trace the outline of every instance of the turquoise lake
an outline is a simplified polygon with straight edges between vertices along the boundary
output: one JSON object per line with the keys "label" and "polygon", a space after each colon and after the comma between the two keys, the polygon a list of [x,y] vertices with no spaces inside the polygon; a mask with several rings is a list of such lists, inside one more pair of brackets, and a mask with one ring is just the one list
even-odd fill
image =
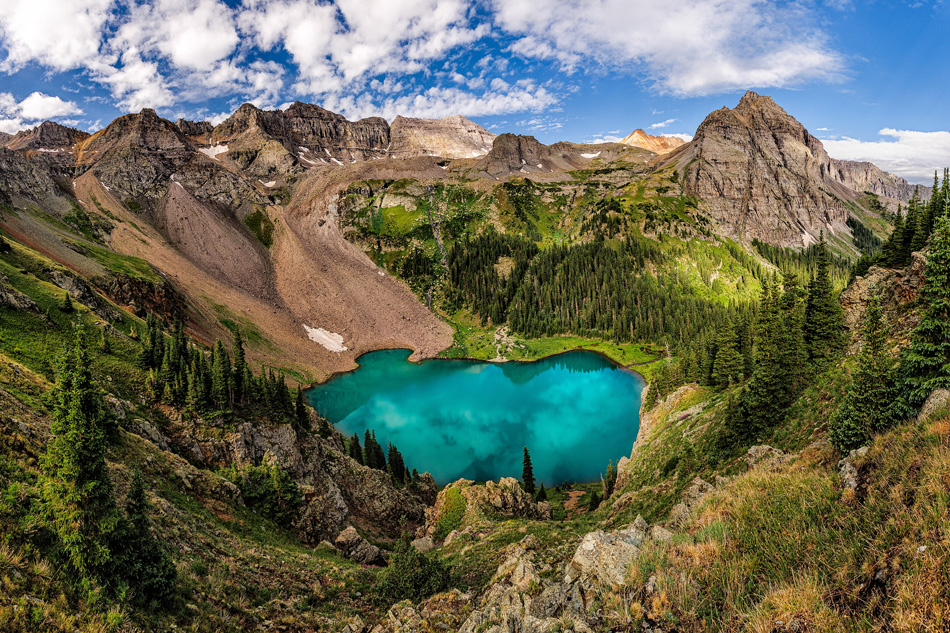
{"label": "turquoise lake", "polygon": [[338,376],[305,392],[309,403],[347,436],[370,429],[386,451],[387,442],[398,446],[408,467],[430,472],[440,485],[463,477],[479,481],[509,476],[521,479],[524,446],[529,447],[536,480],[550,486],[565,482],[598,480],[610,461],[629,454],[638,430],[640,398],[644,383],[641,377],[592,352],[572,351],[533,362],[492,363],[462,360],[431,360],[411,364],[408,350],[387,350],[368,353],[358,358],[359,370]]}

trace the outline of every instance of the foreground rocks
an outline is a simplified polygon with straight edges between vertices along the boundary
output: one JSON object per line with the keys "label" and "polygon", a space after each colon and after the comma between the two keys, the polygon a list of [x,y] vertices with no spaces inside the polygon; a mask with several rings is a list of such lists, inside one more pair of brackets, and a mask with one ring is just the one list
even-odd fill
{"label": "foreground rocks", "polygon": [[550,520],[552,515],[551,505],[546,502],[535,502],[531,494],[527,493],[515,478],[503,478],[498,482],[488,481],[484,486],[476,485],[470,480],[461,479],[449,485],[439,493],[432,508],[425,509],[425,524],[421,532],[424,536],[432,536],[436,533],[438,521],[446,514],[446,500],[450,490],[457,490],[466,501],[466,509],[460,525],[472,525],[478,518],[486,513],[511,518],[521,518],[535,520]]}
{"label": "foreground rocks", "polygon": [[346,556],[355,562],[363,565],[372,566],[386,566],[386,559],[382,551],[377,547],[371,544],[356,531],[356,529],[350,526],[340,533],[334,541],[334,545]]}

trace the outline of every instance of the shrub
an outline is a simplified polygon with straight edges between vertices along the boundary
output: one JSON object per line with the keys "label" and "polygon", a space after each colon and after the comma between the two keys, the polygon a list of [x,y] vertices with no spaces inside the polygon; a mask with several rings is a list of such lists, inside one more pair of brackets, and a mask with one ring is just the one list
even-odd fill
{"label": "shrub", "polygon": [[276,464],[263,464],[259,466],[246,466],[240,469],[233,465],[222,474],[239,487],[247,507],[283,527],[290,527],[296,518],[302,500],[302,496],[295,481]]}
{"label": "shrub", "polygon": [[465,498],[457,488],[453,488],[446,491],[445,500],[442,513],[436,524],[436,530],[435,535],[438,539],[442,540],[450,533],[460,527],[467,507],[467,502]]}
{"label": "shrub", "polygon": [[377,596],[388,605],[406,599],[418,602],[432,595],[448,589],[451,583],[451,570],[438,558],[434,555],[422,553],[410,545],[408,533],[405,531],[390,559],[389,566],[380,571],[377,586]]}

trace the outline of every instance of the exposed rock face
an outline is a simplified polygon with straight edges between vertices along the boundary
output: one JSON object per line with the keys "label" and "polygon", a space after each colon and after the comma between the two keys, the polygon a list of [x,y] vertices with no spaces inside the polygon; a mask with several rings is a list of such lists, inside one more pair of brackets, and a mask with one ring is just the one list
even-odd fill
{"label": "exposed rock face", "polygon": [[224,169],[206,156],[199,153],[174,123],[158,117],[152,109],[144,109],[138,114],[131,114],[118,118],[107,127],[78,145],[77,168],[79,174],[89,170],[104,184],[120,193],[122,199],[131,198],[142,204],[154,206],[174,187],[181,187],[192,193],[196,198],[235,208],[248,204],[265,204],[268,200],[261,196],[239,176]]}
{"label": "exposed rock face", "polygon": [[946,409],[950,403],[950,390],[946,389],[938,389],[933,391],[924,403],[917,417],[919,422],[927,422],[940,412]]}
{"label": "exposed rock face", "polygon": [[2,143],[8,148],[14,150],[63,151],[67,153],[77,143],[89,137],[88,133],[50,121],[45,121],[35,128],[21,131]]}
{"label": "exposed rock face", "polygon": [[[868,192],[876,194],[881,197],[895,201],[908,201],[914,192],[915,186],[904,179],[891,173],[885,172],[869,162],[849,161],[832,159],[832,179],[859,193]],[[926,200],[930,198],[932,188],[923,186],[918,188],[922,199]]]}
{"label": "exposed rock face", "polygon": [[483,486],[475,486],[471,480],[461,479],[447,486],[439,492],[434,506],[425,510],[426,521],[422,532],[429,537],[435,533],[438,521],[445,512],[446,496],[449,490],[458,490],[466,500],[466,510],[462,521],[463,525],[471,524],[479,514],[487,511],[504,516],[540,520],[549,520],[552,514],[551,505],[546,502],[537,503],[530,494],[526,492],[514,478],[502,478],[499,482],[489,481]]}
{"label": "exposed rock face", "polygon": [[836,168],[821,143],[770,98],[748,91],[735,109],[723,108],[710,114],[699,127],[692,141],[666,156],[663,164],[675,163],[684,175],[686,192],[706,200],[705,208],[727,235],[748,240],[755,238],[781,246],[805,246],[816,241],[821,230],[827,233],[850,232],[845,223],[849,213],[845,201],[855,200],[860,196],[835,179]]}
{"label": "exposed rock face", "polygon": [[28,296],[13,288],[6,276],[0,273],[0,305],[6,306],[18,310],[27,310],[39,313],[39,309],[35,302]]}
{"label": "exposed rock face", "polygon": [[906,337],[920,319],[910,310],[924,282],[927,260],[925,252],[915,252],[909,265],[903,269],[889,269],[876,266],[871,267],[866,275],[857,278],[840,294],[840,301],[843,309],[845,326],[851,334],[852,351],[857,351],[860,343],[860,335],[867,304],[873,293],[880,294],[881,306],[891,331],[891,337],[902,343],[906,342]]}
{"label": "exposed rock face", "polygon": [[227,146],[227,156],[241,168],[261,177],[280,175],[319,165],[341,164],[386,157],[390,142],[389,124],[383,119],[376,116],[351,123],[340,115],[311,104],[296,102],[284,111],[263,111],[250,104],[244,104],[230,117],[214,128],[210,138],[213,147]]}
{"label": "exposed rock face", "polygon": [[860,476],[859,469],[854,465],[854,461],[862,458],[868,453],[868,447],[864,446],[853,450],[844,458],[838,462],[840,480],[843,487],[848,490],[856,490],[860,484]]}
{"label": "exposed rock face", "polygon": [[213,131],[213,127],[210,122],[206,121],[197,122],[179,118],[175,125],[178,127],[182,134],[189,137],[210,135]]}
{"label": "exposed rock face", "polygon": [[595,158],[610,160],[619,156],[624,152],[631,152],[631,150],[619,144],[578,144],[561,142],[545,146],[532,136],[515,135],[506,133],[496,137],[489,153],[475,165],[475,169],[496,178],[517,174],[542,174],[556,172],[565,172],[586,166]]}
{"label": "exposed rock face", "polygon": [[658,136],[650,135],[641,129],[637,129],[619,142],[629,146],[642,148],[660,155],[666,154],[686,143],[684,140],[678,137],[668,136]]}
{"label": "exposed rock face", "polygon": [[448,159],[475,158],[486,155],[491,149],[496,136],[459,114],[439,119],[420,119],[397,116],[390,127],[391,143],[388,154],[396,158],[433,155]]}

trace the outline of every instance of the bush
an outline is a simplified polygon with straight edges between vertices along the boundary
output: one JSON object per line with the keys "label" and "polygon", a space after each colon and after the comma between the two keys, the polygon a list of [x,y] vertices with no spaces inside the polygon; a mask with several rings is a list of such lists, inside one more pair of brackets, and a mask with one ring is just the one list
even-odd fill
{"label": "bush", "polygon": [[438,558],[434,555],[422,553],[410,545],[408,533],[404,533],[390,559],[389,565],[378,574],[377,594],[381,600],[387,604],[392,604],[405,599],[417,602],[449,588],[451,584],[451,570]]}
{"label": "bush", "polygon": [[442,540],[450,533],[458,529],[461,525],[467,505],[466,499],[457,488],[453,488],[446,491],[445,500],[442,513],[436,524],[436,530],[435,535],[437,539]]}
{"label": "bush", "polygon": [[297,516],[302,500],[302,496],[295,481],[276,464],[263,464],[259,466],[246,466],[240,469],[233,465],[222,474],[239,487],[247,507],[283,527],[290,527]]}

